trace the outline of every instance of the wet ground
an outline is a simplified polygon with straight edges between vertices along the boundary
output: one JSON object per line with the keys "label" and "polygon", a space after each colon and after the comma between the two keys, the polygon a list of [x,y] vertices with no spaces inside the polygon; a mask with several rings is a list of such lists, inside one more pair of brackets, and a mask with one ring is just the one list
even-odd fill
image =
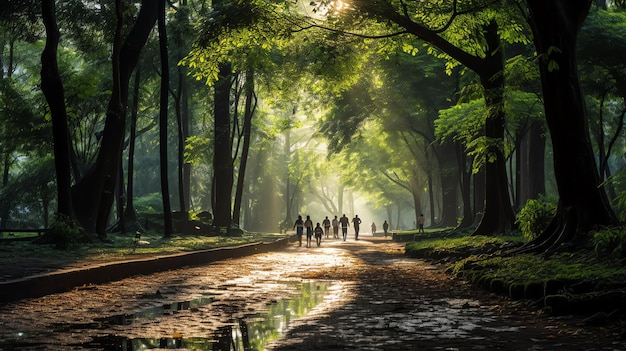
{"label": "wet ground", "polygon": [[478,350],[486,349],[515,350],[625,350],[626,346],[617,329],[581,326],[582,317],[553,318],[521,304],[474,288],[445,274],[442,267],[404,257],[403,244],[364,235],[360,241],[324,240],[321,247],[306,248],[292,244],[282,251],[226,260],[208,265],[136,277],[97,286],[86,286],[71,292],[20,301],[0,306],[0,350],[136,350],[173,348],[203,350]]}

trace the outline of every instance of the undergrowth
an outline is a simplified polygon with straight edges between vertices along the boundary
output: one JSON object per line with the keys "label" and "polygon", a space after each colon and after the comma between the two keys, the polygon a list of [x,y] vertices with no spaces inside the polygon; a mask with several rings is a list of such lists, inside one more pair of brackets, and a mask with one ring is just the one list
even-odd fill
{"label": "undergrowth", "polygon": [[457,250],[467,248],[478,248],[493,244],[522,243],[526,241],[521,235],[495,236],[475,236],[463,235],[461,236],[450,236],[430,238],[411,242],[406,245],[406,251],[419,250],[428,248],[440,250]]}
{"label": "undergrowth", "polygon": [[576,280],[598,279],[605,280],[620,279],[626,276],[626,267],[621,266],[615,261],[600,261],[592,253],[584,252],[575,252],[573,253],[562,253],[553,255],[547,258],[543,256],[534,254],[524,254],[506,257],[502,256],[496,256],[487,258],[476,256],[471,256],[453,263],[449,270],[456,275],[463,275],[464,271],[471,270],[481,270],[483,275],[490,278],[499,278],[509,282],[520,281]]}

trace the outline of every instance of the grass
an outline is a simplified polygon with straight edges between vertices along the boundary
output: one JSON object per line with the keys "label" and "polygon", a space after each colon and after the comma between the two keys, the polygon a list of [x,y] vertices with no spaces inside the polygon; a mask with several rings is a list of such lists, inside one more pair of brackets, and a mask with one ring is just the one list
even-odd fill
{"label": "grass", "polygon": [[407,244],[407,250],[434,249],[444,251],[452,250],[457,251],[469,248],[477,248],[492,244],[520,243],[525,241],[525,239],[519,235],[501,236],[476,236],[462,235],[458,236],[433,237],[420,239]]}
{"label": "grass", "polygon": [[587,252],[558,253],[549,257],[532,254],[524,254],[507,257],[496,256],[487,258],[472,256],[452,264],[451,271],[456,274],[462,274],[467,269],[483,271],[480,273],[489,278],[499,278],[506,282],[520,282],[536,281],[543,282],[551,280],[576,281],[585,280],[623,281],[626,276],[626,267],[613,260],[602,260]]}
{"label": "grass", "polygon": [[96,241],[92,243],[73,246],[66,250],[55,249],[53,245],[38,245],[25,241],[0,242],[0,264],[18,264],[26,259],[48,259],[57,261],[68,262],[82,260],[107,261],[132,259],[144,256],[163,255],[222,247],[233,246],[262,241],[266,242],[284,238],[286,234],[262,233],[245,233],[244,235],[234,237],[194,235],[174,235],[170,238],[164,238],[162,234],[154,232],[142,233],[140,244],[134,250],[134,234],[109,234],[107,242]]}
{"label": "grass", "polygon": [[537,254],[499,255],[508,245],[518,245],[527,241],[522,235],[502,236],[471,236],[466,233],[454,234],[446,233],[445,236],[423,238],[406,244],[406,253],[415,257],[454,258],[447,261],[448,271],[454,275],[470,278],[470,280],[486,279],[491,280],[496,279],[502,281],[505,286],[515,283],[527,284],[533,282],[564,281],[591,281],[599,287],[606,286],[626,280],[626,267],[619,260],[600,257],[590,250],[583,250],[572,252],[562,252],[548,257]]}

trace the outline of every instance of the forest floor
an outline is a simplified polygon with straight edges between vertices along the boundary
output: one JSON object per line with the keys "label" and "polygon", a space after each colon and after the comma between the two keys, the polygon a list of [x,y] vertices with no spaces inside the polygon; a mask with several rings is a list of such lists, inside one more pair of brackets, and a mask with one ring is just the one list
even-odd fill
{"label": "forest floor", "polygon": [[[321,247],[306,248],[293,243],[279,251],[220,261],[204,266],[133,277],[95,287],[0,305],[0,349],[12,349],[12,335],[31,335],[26,339],[20,339],[20,350],[37,349],[93,349],[119,349],[119,345],[107,344],[102,337],[113,335],[128,342],[173,335],[184,341],[198,338],[235,321],[258,319],[257,312],[295,292],[293,282],[324,284],[324,296],[318,304],[302,316],[288,321],[289,325],[281,326],[281,335],[254,350],[481,350],[485,349],[520,350],[624,350],[626,343],[621,338],[623,331],[619,325],[598,327],[584,326],[583,317],[571,316],[553,317],[525,303],[479,289],[445,273],[442,265],[408,257],[404,253],[404,245],[385,238],[364,236],[359,241],[324,240]],[[101,322],[112,315],[129,315],[164,303],[212,295],[210,304],[147,320],[111,325]],[[32,261],[23,272],[28,275],[36,266],[50,268],[59,262]],[[215,345],[215,335],[209,347],[194,346],[187,349],[223,350]],[[72,265],[85,265],[86,261],[76,261]]]}

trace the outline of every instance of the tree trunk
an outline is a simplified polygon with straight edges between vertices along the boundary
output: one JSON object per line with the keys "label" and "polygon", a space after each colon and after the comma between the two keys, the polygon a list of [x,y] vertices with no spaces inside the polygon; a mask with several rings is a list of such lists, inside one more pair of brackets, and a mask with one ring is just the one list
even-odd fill
{"label": "tree trunk", "polygon": [[183,204],[181,207],[181,212],[183,208],[187,211],[191,209],[191,164],[184,159],[184,144],[190,135],[189,126],[190,121],[189,100],[189,83],[186,78],[186,75],[181,72],[180,77],[182,81],[181,86],[182,91],[181,96],[182,121],[181,122],[182,126],[183,144],[181,157],[183,162],[182,178]]}
{"label": "tree trunk", "polygon": [[589,230],[598,225],[612,225],[618,223],[610,206],[604,188],[600,186],[600,178],[590,140],[588,122],[578,75],[576,56],[576,43],[581,26],[589,11],[592,0],[526,0],[530,12],[529,23],[532,29],[535,46],[538,53],[546,119],[552,140],[555,175],[559,196],[556,216],[546,230],[534,240],[524,247],[521,251],[544,251],[551,252],[564,242],[579,242],[585,239]]}
{"label": "tree trunk", "polygon": [[125,234],[126,232],[126,222],[124,216],[124,199],[125,193],[124,183],[123,160],[120,154],[119,165],[119,169],[120,169],[118,177],[118,183],[116,187],[116,205],[118,225],[118,229],[120,233]]}
{"label": "tree trunk", "polygon": [[427,174],[427,183],[429,203],[430,219],[430,226],[433,226],[436,222],[436,215],[435,204],[434,193],[433,174],[432,167],[429,167]]}
{"label": "tree trunk", "polygon": [[189,210],[189,191],[186,174],[189,164],[185,162],[185,145],[188,134],[188,109],[185,76],[180,65],[177,70],[178,74],[178,88],[176,93],[172,92],[172,96],[174,100],[174,108],[176,117],[178,142],[177,153],[178,196],[180,213],[188,219],[187,215]]}
{"label": "tree trunk", "polygon": [[70,140],[63,85],[59,74],[57,60],[57,51],[60,35],[56,20],[55,0],[42,0],[42,17],[46,30],[46,44],[41,56],[41,88],[49,105],[52,118],[53,143],[55,159],[55,167],[57,182],[57,215],[74,220],[75,216],[71,192],[70,149]]}
{"label": "tree trunk", "polygon": [[284,164],[286,168],[285,177],[285,191],[284,196],[285,208],[286,208],[284,224],[285,228],[289,228],[293,223],[292,211],[291,188],[291,183],[290,174],[288,166],[290,163],[291,154],[290,135],[290,129],[285,129],[285,140],[283,146],[283,152],[285,160]]}
{"label": "tree trunk", "polygon": [[128,223],[135,223],[137,219],[135,210],[133,196],[134,198],[134,155],[136,138],[137,120],[139,97],[139,92],[141,73],[141,65],[137,65],[134,78],[133,99],[131,116],[131,120],[129,142],[128,154],[127,177],[126,204],[124,216]]}
{"label": "tree trunk", "polygon": [[218,79],[214,87],[214,158],[213,162],[214,172],[214,191],[215,201],[213,210],[214,214],[214,225],[220,230],[225,230],[228,234],[231,223],[233,174],[232,157],[232,148],[230,136],[230,93],[232,82],[231,68],[229,64],[221,64]]}
{"label": "tree trunk", "polygon": [[[72,188],[72,198],[75,211],[81,225],[88,231],[97,233],[101,238],[106,236],[106,227],[114,196],[114,190],[119,169],[119,156],[122,150],[122,145],[125,129],[125,108],[128,96],[128,88],[130,77],[138,61],[139,56],[156,21],[157,17],[158,2],[144,0],[135,24],[129,33],[124,43],[120,48],[116,41],[112,57],[113,63],[114,85],[111,99],[109,103],[100,149],[94,167]],[[118,19],[118,34],[121,30],[121,18]]]}
{"label": "tree trunk", "polygon": [[182,85],[183,75],[179,68],[178,72],[179,86],[178,92],[174,97],[175,111],[177,126],[177,134],[178,138],[177,149],[177,170],[179,210],[181,214],[187,214],[189,209],[188,205],[188,201],[186,197],[185,180],[185,173],[184,175],[185,163],[184,153],[185,147],[185,141],[187,136],[184,130],[183,123],[182,100],[183,90]]}
{"label": "tree trunk", "polygon": [[337,203],[338,201],[338,213],[344,214],[343,202],[344,204],[344,192],[345,186],[340,184],[338,188]]}
{"label": "tree trunk", "polygon": [[472,222],[471,226],[477,226],[480,222],[483,216],[485,205],[485,198],[486,190],[485,192],[486,183],[485,179],[486,177],[484,169],[480,169],[477,173],[473,174],[473,203]]}
{"label": "tree trunk", "polygon": [[[11,153],[6,150],[5,149],[3,166],[2,185],[3,190],[7,187],[9,180],[9,171],[11,164]],[[5,203],[0,208],[2,208],[1,212],[0,223],[0,228],[7,228],[10,212],[10,203]]]}
{"label": "tree trunk", "polygon": [[541,195],[545,195],[545,151],[546,143],[545,134],[543,131],[543,123],[539,120],[532,120],[528,129],[521,140],[518,152],[520,160],[519,173],[519,198],[518,200],[519,206],[524,206],[527,200],[536,199]]}
{"label": "tree trunk", "polygon": [[469,228],[474,223],[474,215],[472,199],[472,186],[471,182],[472,178],[471,168],[468,167],[467,162],[467,157],[460,142],[455,142],[455,148],[459,172],[459,187],[461,191],[461,196],[463,203],[463,215],[461,221],[458,226],[459,229]]}
{"label": "tree trunk", "polygon": [[459,173],[457,170],[458,165],[454,156],[454,146],[453,142],[447,142],[440,146],[439,159],[442,196],[442,212],[438,225],[442,227],[454,227],[457,225],[458,211],[457,212],[458,204]]}
{"label": "tree trunk", "polygon": [[243,193],[245,182],[245,174],[250,145],[252,116],[254,112],[253,102],[254,98],[254,73],[251,69],[246,71],[245,88],[245,106],[243,128],[243,139],[242,152],[240,158],[238,177],[233,209],[233,223],[240,225],[240,215]]}
{"label": "tree trunk", "polygon": [[165,24],[165,0],[159,0],[158,26],[161,66],[160,110],[160,116],[159,120],[160,128],[160,177],[163,206],[164,228],[164,237],[170,237],[173,232],[172,216],[169,193],[168,160],[167,153],[168,139],[168,107],[169,85],[169,65],[167,43],[167,36]]}
{"label": "tree trunk", "polygon": [[493,142],[488,151],[489,155],[485,165],[485,205],[481,222],[472,235],[492,235],[512,231],[515,220],[508,189],[505,158],[503,152],[503,145],[505,126],[505,118],[503,97],[504,89],[504,54],[500,42],[497,24],[492,21],[486,28],[485,36],[488,55],[485,59],[484,64],[491,68],[491,73],[487,75],[481,73],[480,77],[484,90],[487,115],[485,126],[485,136]]}
{"label": "tree trunk", "polygon": [[422,191],[422,187],[423,183],[421,181],[417,176],[417,170],[413,172],[413,177],[411,177],[409,181],[411,193],[414,205],[414,223],[416,224],[413,229],[417,229],[417,219],[423,212],[421,205]]}

